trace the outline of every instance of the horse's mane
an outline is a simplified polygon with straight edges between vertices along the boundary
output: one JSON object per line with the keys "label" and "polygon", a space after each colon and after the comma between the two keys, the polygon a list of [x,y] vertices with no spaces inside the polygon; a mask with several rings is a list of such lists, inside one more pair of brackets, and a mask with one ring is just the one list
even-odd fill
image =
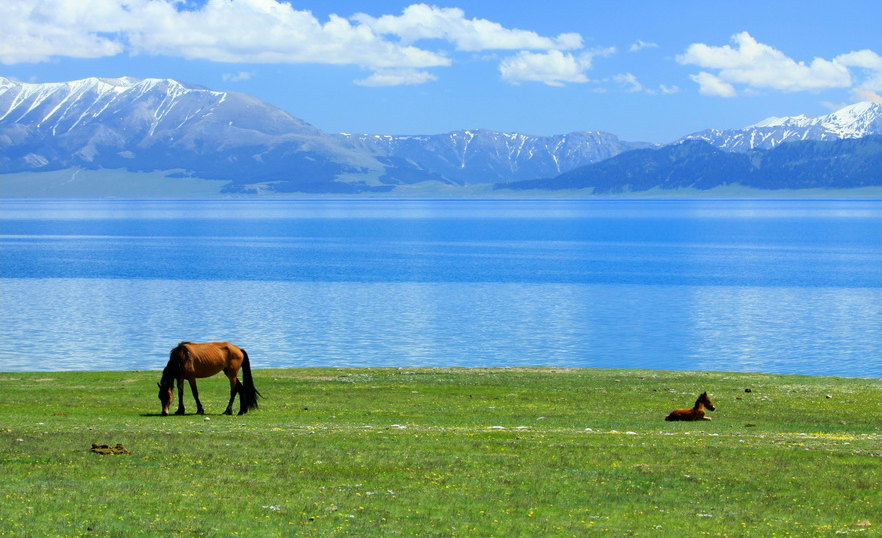
{"label": "horse's mane", "polygon": [[182,355],[188,352],[185,346],[188,342],[181,342],[180,344],[171,350],[168,363],[163,370],[160,385],[173,387],[176,379],[179,379],[182,371],[182,365],[181,361]]}

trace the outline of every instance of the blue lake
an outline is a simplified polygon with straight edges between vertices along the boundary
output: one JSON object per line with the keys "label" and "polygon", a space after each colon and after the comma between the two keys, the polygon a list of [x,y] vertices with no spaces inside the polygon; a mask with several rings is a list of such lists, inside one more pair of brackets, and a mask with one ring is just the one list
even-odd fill
{"label": "blue lake", "polygon": [[757,372],[880,378],[882,371],[882,201],[768,200],[422,200],[26,201],[0,201],[0,371],[161,369],[178,341],[229,340],[247,349],[255,367],[598,367]]}

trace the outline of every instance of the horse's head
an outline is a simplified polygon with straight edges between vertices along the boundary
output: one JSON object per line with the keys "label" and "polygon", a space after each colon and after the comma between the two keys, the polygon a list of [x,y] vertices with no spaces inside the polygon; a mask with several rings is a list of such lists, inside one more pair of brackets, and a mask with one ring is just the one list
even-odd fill
{"label": "horse's head", "polygon": [[162,416],[167,416],[169,408],[173,400],[173,385],[163,385],[162,383],[158,383],[159,391],[158,396],[162,405]]}
{"label": "horse's head", "polygon": [[705,392],[700,395],[699,400],[704,406],[704,407],[710,411],[714,411],[716,409],[715,408],[711,401],[706,392]]}

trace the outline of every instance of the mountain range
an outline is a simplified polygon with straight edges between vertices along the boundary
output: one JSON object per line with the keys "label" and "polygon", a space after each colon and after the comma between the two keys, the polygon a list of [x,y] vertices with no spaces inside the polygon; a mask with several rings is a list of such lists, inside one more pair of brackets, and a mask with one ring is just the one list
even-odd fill
{"label": "mountain range", "polygon": [[701,139],[689,139],[657,149],[630,151],[600,162],[584,166],[552,178],[494,184],[494,189],[522,191],[538,190],[551,191],[590,189],[590,193],[604,195],[687,189],[703,191],[726,186],[739,186],[767,190],[802,189],[845,189],[878,186],[882,183],[882,135],[870,135],[859,138],[846,138],[828,141],[808,140],[782,143],[771,149],[756,148],[743,152],[726,152]]}
{"label": "mountain range", "polygon": [[[723,160],[746,161],[768,165],[786,153],[777,148],[797,142],[817,141],[791,153],[806,162],[805,151],[815,151],[814,163],[854,159],[873,149],[852,150],[840,141],[865,138],[882,133],[882,104],[859,103],[822,117],[771,118],[743,129],[701,131],[664,146],[625,141],[605,132],[578,132],[553,136],[535,136],[478,129],[431,135],[387,135],[327,133],[286,112],[243,93],[215,91],[169,79],[95,78],[59,83],[27,84],[0,77],[0,171],[4,175],[23,172],[45,173],[66,170],[110,170],[159,173],[166,178],[219,180],[219,193],[345,193],[394,192],[404,185],[432,185],[449,189],[476,184],[495,184],[497,188],[538,188],[534,180],[559,177],[570,184],[583,167],[619,174],[625,162],[648,171],[647,160],[687,158],[688,149],[702,154],[687,159],[714,168]],[[597,192],[627,192],[637,184],[622,188],[590,186]],[[786,177],[762,188],[803,188],[787,182]],[[664,178],[650,176],[644,181],[666,189]],[[726,181],[746,184],[747,179],[734,173]],[[882,183],[878,173],[869,175],[871,186]],[[862,176],[845,186],[865,184],[868,180]]]}

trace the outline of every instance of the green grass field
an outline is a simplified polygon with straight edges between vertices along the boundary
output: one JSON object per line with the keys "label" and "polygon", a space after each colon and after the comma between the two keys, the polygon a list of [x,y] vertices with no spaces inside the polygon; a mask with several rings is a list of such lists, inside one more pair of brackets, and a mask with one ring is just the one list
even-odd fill
{"label": "green grass field", "polygon": [[[229,388],[222,376],[198,382],[207,414],[161,417],[156,391],[159,372],[61,373],[0,373],[0,536],[342,536],[582,536],[593,533],[620,536],[787,536],[880,535],[882,519],[882,380],[715,373],[687,373],[625,370],[293,369],[254,371],[255,383],[264,396],[260,409],[245,416],[222,416]],[[716,405],[712,421],[673,423],[662,420],[671,409],[688,407],[706,389]],[[130,455],[101,455],[90,451],[92,443],[125,446]],[[188,388],[184,397],[189,412],[196,410]]]}

